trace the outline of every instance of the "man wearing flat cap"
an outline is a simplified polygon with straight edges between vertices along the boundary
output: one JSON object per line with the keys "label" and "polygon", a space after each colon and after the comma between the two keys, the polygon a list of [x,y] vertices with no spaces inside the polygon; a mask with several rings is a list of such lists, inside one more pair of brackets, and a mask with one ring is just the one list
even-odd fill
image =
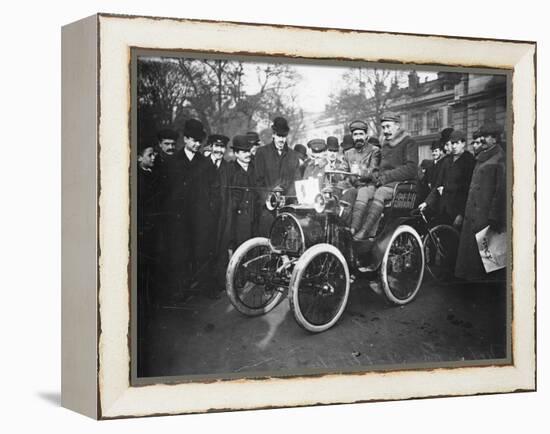
{"label": "man wearing flat cap", "polygon": [[499,143],[502,131],[502,127],[498,124],[492,122],[484,124],[475,136],[474,150],[476,163],[473,172],[465,208],[464,219],[459,245],[455,273],[457,277],[469,280],[480,280],[504,278],[503,269],[487,275],[485,271],[479,253],[475,234],[487,226],[496,233],[500,233],[506,230],[506,190],[505,155]]}
{"label": "man wearing flat cap", "polygon": [[218,134],[213,134],[209,136],[208,135],[207,144],[210,148],[210,153],[208,156],[211,162],[216,168],[218,171],[227,163],[224,159],[225,154],[229,140],[230,139],[226,136]]}
{"label": "man wearing flat cap", "polygon": [[274,218],[274,214],[266,208],[265,203],[267,196],[275,186],[281,186],[284,190],[284,195],[295,195],[295,189],[294,182],[301,178],[300,173],[300,163],[298,153],[291,149],[287,143],[287,136],[289,132],[289,127],[286,119],[282,117],[277,117],[273,120],[272,129],[272,140],[270,144],[258,148],[254,160],[256,179],[255,185],[263,194],[258,195],[259,219],[258,232],[259,236],[268,236]]}
{"label": "man wearing flat cap", "polygon": [[216,168],[211,159],[203,156],[198,151],[206,135],[203,125],[199,120],[190,119],[185,122],[183,134],[184,147],[177,156],[181,163],[182,174],[178,188],[179,194],[180,208],[184,223],[183,239],[181,255],[183,268],[187,270],[187,284],[194,284],[199,286],[207,296],[213,295],[215,290],[209,270],[215,256],[216,238],[216,229],[220,199],[219,177]]}
{"label": "man wearing flat cap", "polygon": [[378,171],[381,155],[379,147],[374,147],[368,140],[368,127],[366,123],[360,120],[352,121],[349,127],[354,145],[354,147],[345,152],[343,161],[347,170],[355,174],[354,178],[350,181],[356,186],[357,194],[352,210],[351,221],[351,233],[355,234],[360,231],[369,202],[372,200],[375,189],[373,178]]}
{"label": "man wearing flat cap", "polygon": [[419,205],[420,210],[429,206],[438,216],[442,223],[454,225],[457,229],[461,229],[473,169],[475,162],[473,155],[466,150],[466,136],[462,131],[454,130],[449,137],[451,143],[452,155],[448,163],[443,169],[438,181],[432,188],[425,201]]}
{"label": "man wearing flat cap", "polygon": [[238,135],[233,138],[231,146],[237,159],[228,164],[228,201],[224,213],[223,223],[221,227],[220,246],[219,250],[223,256],[220,261],[220,270],[224,271],[227,265],[229,257],[236,248],[245,241],[252,238],[255,218],[256,200],[256,194],[253,162],[251,160],[251,153],[252,143],[248,140],[246,135]]}
{"label": "man wearing flat cap", "polygon": [[360,240],[371,235],[381,216],[384,208],[384,203],[392,198],[395,185],[401,181],[416,181],[418,176],[418,147],[415,141],[401,127],[399,114],[387,112],[381,116],[381,126],[384,138],[381,150],[381,158],[379,170],[373,177],[377,187],[372,200],[368,208],[366,217],[360,230],[354,235],[354,239]]}
{"label": "man wearing flat cap", "polygon": [[311,151],[310,159],[306,165],[304,171],[303,179],[315,179],[319,181],[319,185],[321,186],[324,178],[325,168],[327,161],[325,157],[327,146],[323,139],[316,138],[311,140],[307,144]]}

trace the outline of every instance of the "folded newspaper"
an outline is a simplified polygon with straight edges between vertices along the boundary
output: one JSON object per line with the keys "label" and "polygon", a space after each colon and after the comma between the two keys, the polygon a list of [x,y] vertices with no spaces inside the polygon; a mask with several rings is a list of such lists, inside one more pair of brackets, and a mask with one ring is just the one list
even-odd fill
{"label": "folded newspaper", "polygon": [[476,233],[476,239],[478,246],[478,248],[486,273],[489,273],[506,267],[507,259],[507,237],[506,232],[497,233],[488,226]]}

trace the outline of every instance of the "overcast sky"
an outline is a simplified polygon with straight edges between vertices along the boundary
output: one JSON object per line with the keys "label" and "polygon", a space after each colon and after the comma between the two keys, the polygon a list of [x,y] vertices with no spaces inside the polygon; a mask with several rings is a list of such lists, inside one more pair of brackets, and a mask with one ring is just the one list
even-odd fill
{"label": "overcast sky", "polygon": [[[294,65],[294,67],[300,75],[303,78],[297,87],[298,103],[306,112],[318,112],[324,110],[326,104],[328,103],[330,94],[338,90],[342,81],[342,76],[349,68],[327,66],[309,65]],[[430,80],[437,78],[437,73],[433,72],[425,72],[417,71],[421,81],[424,81],[426,77]],[[245,69],[246,73],[254,74],[257,64],[249,63]],[[249,80],[249,91],[254,92],[257,85],[255,80]]]}

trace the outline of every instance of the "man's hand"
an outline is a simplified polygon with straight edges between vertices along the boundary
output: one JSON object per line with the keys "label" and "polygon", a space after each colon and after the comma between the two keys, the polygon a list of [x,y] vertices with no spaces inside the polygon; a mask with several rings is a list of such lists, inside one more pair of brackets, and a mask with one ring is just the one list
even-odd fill
{"label": "man's hand", "polygon": [[443,193],[444,186],[443,188],[443,186],[439,186],[438,188],[437,186],[437,190],[441,196]]}
{"label": "man's hand", "polygon": [[422,202],[418,207],[418,208],[420,211],[424,211],[427,207],[427,203],[426,202]]}
{"label": "man's hand", "polygon": [[384,184],[383,175],[378,171],[373,171],[372,176],[372,182],[378,187]]}
{"label": "man's hand", "polygon": [[460,228],[462,226],[463,220],[463,216],[461,215],[457,215],[453,223],[453,226],[457,228]]}

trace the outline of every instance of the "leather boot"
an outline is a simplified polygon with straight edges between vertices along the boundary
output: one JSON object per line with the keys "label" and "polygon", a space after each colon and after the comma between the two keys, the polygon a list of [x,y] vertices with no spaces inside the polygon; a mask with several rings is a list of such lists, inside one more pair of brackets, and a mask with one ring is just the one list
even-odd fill
{"label": "leather boot", "polygon": [[351,223],[351,229],[353,235],[360,229],[366,209],[367,209],[367,203],[360,201],[356,201],[353,207]]}
{"label": "leather boot", "polygon": [[354,240],[359,241],[365,239],[372,229],[375,226],[382,214],[384,206],[384,204],[378,201],[373,201],[370,206],[366,217],[360,229],[353,236]]}

